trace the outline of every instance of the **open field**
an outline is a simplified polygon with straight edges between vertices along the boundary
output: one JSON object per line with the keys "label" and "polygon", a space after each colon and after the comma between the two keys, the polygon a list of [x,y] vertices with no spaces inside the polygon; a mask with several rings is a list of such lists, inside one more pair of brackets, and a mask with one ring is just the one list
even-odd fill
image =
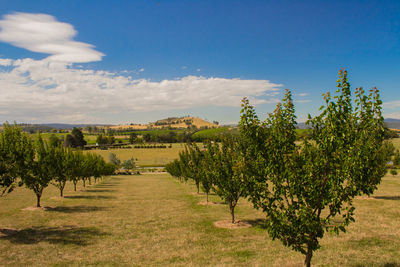
{"label": "open field", "polygon": [[[124,176],[108,178],[101,183],[74,193],[70,184],[65,191],[67,197],[59,199],[57,189],[51,185],[44,192],[42,204],[52,208],[48,210],[21,210],[33,205],[35,201],[34,194],[24,188],[18,188],[10,194],[0,199],[0,265],[15,266],[33,265],[38,266],[80,266],[84,265],[111,266],[302,266],[303,256],[282,245],[280,241],[272,241],[262,228],[263,214],[254,210],[247,201],[242,200],[237,207],[237,219],[250,221],[255,226],[245,229],[220,229],[213,225],[214,221],[229,219],[230,215],[226,205],[200,206],[198,202],[204,200],[205,196],[193,194],[196,188],[191,184],[182,184],[166,174],[146,174],[138,176]],[[386,176],[379,189],[373,197],[356,199],[356,222],[349,227],[347,233],[337,236],[328,233],[321,242],[322,248],[316,252],[312,263],[317,266],[400,266],[400,176],[394,177]],[[216,196],[211,196],[212,201],[221,202]]]}
{"label": "open field", "polygon": [[[138,159],[137,165],[142,166],[163,166],[173,160],[178,158],[179,152],[183,150],[185,145],[184,143],[174,143],[171,148],[164,148],[140,149],[136,148],[128,149],[121,149],[99,150],[90,150],[92,152],[102,155],[105,160],[108,161],[108,157],[111,152],[116,154],[121,161],[126,160],[131,158]],[[397,149],[400,149],[400,138],[394,138],[396,139],[391,139],[391,141]],[[300,144],[301,142],[299,141],[296,143]],[[199,142],[198,145],[202,145]]]}
{"label": "open field", "polygon": [[101,155],[107,162],[109,159],[109,154],[114,152],[121,161],[130,159],[131,158],[138,159],[137,165],[142,166],[164,166],[171,161],[178,158],[179,152],[184,149],[184,144],[180,143],[176,144],[172,144],[172,148],[166,147],[168,148],[140,148],[124,149],[94,150],[89,151]]}

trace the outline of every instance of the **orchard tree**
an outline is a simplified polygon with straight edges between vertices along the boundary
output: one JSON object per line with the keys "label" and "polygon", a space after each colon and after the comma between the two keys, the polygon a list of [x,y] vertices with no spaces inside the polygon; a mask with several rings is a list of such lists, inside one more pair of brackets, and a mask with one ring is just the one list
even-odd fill
{"label": "orchard tree", "polygon": [[28,188],[34,191],[37,199],[37,207],[41,207],[40,201],[44,188],[46,188],[52,179],[53,177],[53,173],[51,167],[52,162],[51,158],[52,156],[49,150],[49,146],[45,143],[39,133],[34,149],[35,152],[27,149],[26,153],[31,154],[35,154],[34,160],[30,162],[29,171],[21,177],[22,183]]}
{"label": "orchard tree", "polygon": [[213,170],[214,161],[213,163],[214,150],[211,142],[208,142],[207,145],[206,150],[205,150],[201,152],[197,146],[196,145],[196,149],[198,152],[203,154],[203,157],[201,162],[200,175],[200,181],[202,190],[206,193],[206,202],[208,203],[209,199],[209,195],[211,191],[215,189],[213,185],[214,181],[214,168]]}
{"label": "orchard tree", "polygon": [[78,182],[81,178],[83,169],[82,168],[82,163],[84,160],[84,156],[81,150],[78,150],[74,152],[72,149],[66,149],[65,152],[65,167],[66,165],[65,174],[66,176],[69,181],[73,182],[74,187],[74,191],[76,191],[76,187]]}
{"label": "orchard tree", "polygon": [[68,163],[69,163],[66,158],[67,153],[66,152],[62,146],[60,145],[54,147],[54,146],[49,145],[48,150],[48,154],[49,166],[48,166],[53,177],[53,185],[54,185],[58,188],[60,193],[60,197],[63,197],[63,191],[65,187],[66,183],[68,179],[67,173]]}
{"label": "orchard tree", "polygon": [[231,215],[231,220],[232,224],[235,223],[235,208],[240,198],[244,196],[246,192],[246,188],[243,179],[243,173],[241,165],[240,148],[237,141],[232,137],[222,139],[221,144],[216,143],[208,145],[206,167],[206,176],[209,176],[215,189],[214,188],[215,193],[228,203]]}
{"label": "orchard tree", "polygon": [[94,162],[94,170],[93,174],[95,181],[95,183],[97,183],[97,179],[101,178],[104,174],[105,161],[104,160],[102,156],[98,155],[96,156],[95,156],[93,160]]}
{"label": "orchard tree", "polygon": [[6,192],[11,192],[15,186],[16,179],[28,174],[34,157],[34,153],[32,141],[27,135],[23,133],[21,128],[16,125],[11,125],[7,123],[3,123],[3,131],[0,135],[0,196]]}
{"label": "orchard tree", "polygon": [[183,178],[182,177],[181,164],[179,160],[177,159],[174,160],[166,165],[165,168],[166,170],[171,176],[176,177],[179,179]]}
{"label": "orchard tree", "polygon": [[307,123],[311,129],[311,141],[306,140],[299,146],[295,145],[296,134],[295,129],[296,123],[293,103],[290,91],[286,91],[285,97],[266,121],[261,122],[256,115],[254,109],[246,99],[243,103],[240,122],[241,146],[247,148],[242,150],[242,161],[245,172],[249,198],[256,208],[262,209],[267,215],[267,229],[271,237],[279,239],[287,246],[305,255],[305,265],[310,267],[313,252],[320,247],[319,241],[326,231],[345,232],[346,228],[354,219],[353,197],[363,194],[372,194],[386,172],[387,153],[383,145],[384,136],[383,119],[381,112],[382,103],[377,88],[372,89],[367,96],[362,88],[356,89],[354,103],[351,94],[346,71],[339,71],[336,95],[332,98],[329,93],[324,95],[325,105],[321,107],[321,114],[313,118],[309,117]]}
{"label": "orchard tree", "polygon": [[200,186],[201,176],[202,161],[204,156],[202,154],[195,144],[190,145],[190,144],[185,146],[185,150],[180,153],[179,155],[181,163],[182,172],[182,176],[186,179],[185,180],[191,179],[194,180],[197,189],[197,193],[199,193]]}
{"label": "orchard tree", "polygon": [[390,172],[393,176],[393,177],[397,175],[398,174],[397,170],[393,169],[391,169]]}

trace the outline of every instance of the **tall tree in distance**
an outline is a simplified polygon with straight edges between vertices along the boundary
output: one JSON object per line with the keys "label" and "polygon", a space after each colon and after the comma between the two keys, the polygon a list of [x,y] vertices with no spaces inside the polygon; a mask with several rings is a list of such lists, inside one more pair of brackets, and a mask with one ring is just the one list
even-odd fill
{"label": "tall tree in distance", "polygon": [[354,102],[352,98],[346,72],[340,70],[336,94],[333,99],[329,93],[324,95],[325,105],[321,107],[321,114],[313,118],[309,117],[308,123],[312,132],[311,141],[306,140],[300,146],[295,144],[295,130],[296,120],[291,92],[287,90],[282,104],[278,104],[273,114],[262,123],[255,114],[254,108],[245,99],[242,106],[240,126],[241,141],[246,147],[242,160],[247,174],[248,193],[250,201],[258,208],[262,209],[267,215],[267,229],[271,237],[279,239],[287,246],[305,255],[305,265],[310,267],[313,252],[320,247],[319,241],[327,230],[335,232],[345,231],[350,222],[354,221],[354,197],[363,194],[372,194],[386,172],[386,164],[389,154],[383,144],[384,137],[383,118],[381,112],[382,103],[377,88],[372,89],[367,96],[362,88],[356,89]]}
{"label": "tall tree in distance", "polygon": [[78,128],[74,127],[71,133],[74,138],[76,142],[77,147],[79,147],[83,148],[87,143],[84,139],[84,136],[80,128]]}

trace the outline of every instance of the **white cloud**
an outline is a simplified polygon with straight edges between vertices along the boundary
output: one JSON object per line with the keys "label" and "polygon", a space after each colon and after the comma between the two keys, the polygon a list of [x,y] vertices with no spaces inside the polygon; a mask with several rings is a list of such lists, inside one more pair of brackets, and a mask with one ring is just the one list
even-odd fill
{"label": "white cloud", "polygon": [[99,61],[105,55],[93,49],[92,45],[86,43],[74,41],[73,40],[77,33],[71,24],[58,22],[55,17],[45,14],[17,13],[6,15],[0,22],[0,41],[12,44],[12,45],[35,52],[50,54],[47,60],[75,63],[80,62],[86,62]]}
{"label": "white cloud", "polygon": [[400,100],[396,100],[398,101],[394,101],[384,102],[383,104],[384,108],[390,108],[388,109],[399,108],[400,106]]}
{"label": "white cloud", "polygon": [[308,103],[312,101],[307,99],[302,99],[300,100],[294,100],[295,103]]}
{"label": "white cloud", "polygon": [[[210,106],[233,107],[239,107],[243,96],[248,96],[252,104],[273,103],[278,101],[275,96],[281,85],[272,83],[267,80],[249,80],[194,76],[187,76],[182,78],[157,82],[143,79],[133,79],[132,77],[106,71],[97,71],[77,68],[72,64],[48,59],[43,60],[23,59],[13,60],[0,58],[0,62],[7,62],[8,66],[0,68],[0,120],[35,122],[117,122],[120,114],[132,114],[138,111],[173,110]],[[105,121],[105,117],[109,118],[113,117],[115,121]]]}
{"label": "white cloud", "polygon": [[298,96],[302,97],[307,96],[308,96],[308,93],[299,93]]}
{"label": "white cloud", "polygon": [[12,60],[10,59],[1,59],[0,57],[0,66],[10,66],[12,64]]}
{"label": "white cloud", "polygon": [[139,73],[144,71],[145,69],[144,68],[140,68],[138,71]]}
{"label": "white cloud", "polygon": [[183,70],[187,69],[187,66],[182,66],[181,70],[182,69]]}
{"label": "white cloud", "polygon": [[199,68],[195,71],[200,72],[202,70]]}

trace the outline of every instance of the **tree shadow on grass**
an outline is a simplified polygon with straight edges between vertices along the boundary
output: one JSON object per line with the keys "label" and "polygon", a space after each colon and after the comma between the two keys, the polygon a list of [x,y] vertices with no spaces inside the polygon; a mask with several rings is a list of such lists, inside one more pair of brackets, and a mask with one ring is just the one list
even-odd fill
{"label": "tree shadow on grass", "polygon": [[87,246],[94,237],[105,236],[109,234],[92,227],[76,227],[66,226],[64,227],[51,227],[47,228],[41,227],[29,228],[20,230],[0,229],[0,240],[7,240],[12,243],[21,244],[36,244],[41,242],[45,242],[53,244],[58,244],[83,246]]}
{"label": "tree shadow on grass", "polygon": [[114,184],[99,184],[101,185],[96,185],[92,188],[107,188],[112,187],[110,188],[115,187],[118,185]]}
{"label": "tree shadow on grass", "polygon": [[90,190],[86,190],[83,192],[96,193],[102,193],[107,192],[105,193],[109,192],[111,193],[112,192],[116,192],[116,190],[110,189],[88,189]]}
{"label": "tree shadow on grass", "polygon": [[[379,266],[384,267],[400,267],[400,263],[390,262],[389,263],[385,263]],[[359,264],[357,265],[355,266],[357,267],[367,267],[368,265]]]}
{"label": "tree shadow on grass", "polygon": [[73,213],[88,212],[99,211],[103,211],[108,209],[105,207],[89,206],[83,205],[79,205],[81,206],[59,206],[52,208],[47,208],[46,211],[54,212]]}
{"label": "tree shadow on grass", "polygon": [[390,200],[400,200],[400,196],[374,196],[375,199]]}
{"label": "tree shadow on grass", "polygon": [[262,229],[266,229],[266,219],[260,218],[256,218],[258,219],[246,220],[242,220],[247,223],[248,223],[253,227],[261,228]]}
{"label": "tree shadow on grass", "polygon": [[95,195],[88,195],[90,196],[82,195],[74,195],[72,196],[64,196],[64,198],[77,199],[115,199],[115,197],[113,196]]}

